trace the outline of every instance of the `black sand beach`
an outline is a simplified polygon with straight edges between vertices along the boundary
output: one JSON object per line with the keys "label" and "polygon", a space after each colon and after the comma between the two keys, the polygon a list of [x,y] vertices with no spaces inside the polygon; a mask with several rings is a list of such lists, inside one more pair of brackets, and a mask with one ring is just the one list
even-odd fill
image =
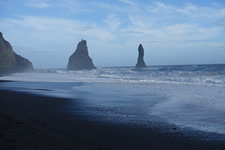
{"label": "black sand beach", "polygon": [[[196,136],[195,131],[190,131],[190,135],[183,134],[177,127],[165,124],[152,125],[152,128],[139,127],[125,126],[127,125],[104,123],[90,120],[85,117],[74,114],[72,115],[62,110],[64,105],[70,103],[70,99],[66,99],[43,96],[0,89],[0,150],[15,149],[19,150],[32,149],[50,150],[61,149],[69,150],[78,149],[151,149],[155,150],[160,149],[175,149],[179,150],[184,149],[190,150],[191,149],[225,149],[225,142],[220,140],[211,138],[211,135],[217,137],[213,134],[204,134]],[[208,140],[204,137],[209,136]]]}

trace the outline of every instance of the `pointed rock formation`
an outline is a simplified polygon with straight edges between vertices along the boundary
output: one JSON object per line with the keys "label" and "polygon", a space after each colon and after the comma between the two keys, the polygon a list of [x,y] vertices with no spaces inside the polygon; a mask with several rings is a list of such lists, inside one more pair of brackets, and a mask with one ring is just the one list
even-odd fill
{"label": "pointed rock formation", "polygon": [[28,60],[21,56],[16,54],[13,50],[13,49],[10,43],[4,39],[4,38],[1,32],[0,33],[0,74],[6,74],[18,72],[30,71],[34,71],[32,63]]}
{"label": "pointed rock formation", "polygon": [[139,55],[138,58],[136,66],[136,68],[146,68],[147,67],[144,61],[144,50],[142,45],[140,44],[138,48]]}
{"label": "pointed rock formation", "polygon": [[86,40],[82,40],[78,43],[76,51],[70,56],[68,65],[67,66],[67,70],[87,70],[96,69],[96,68],[93,63],[91,58],[89,56],[88,51],[87,44]]}

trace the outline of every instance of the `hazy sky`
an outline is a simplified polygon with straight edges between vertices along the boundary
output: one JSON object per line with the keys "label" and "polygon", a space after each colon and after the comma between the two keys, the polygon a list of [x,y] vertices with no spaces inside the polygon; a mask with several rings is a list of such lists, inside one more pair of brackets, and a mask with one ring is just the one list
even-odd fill
{"label": "hazy sky", "polygon": [[35,68],[66,68],[69,56],[75,51],[78,42],[82,39],[87,39],[89,54],[97,67],[112,66],[132,66],[136,65],[138,52],[137,48],[140,43],[143,45],[145,52],[145,61],[147,65],[167,65],[200,64],[225,63],[225,0],[189,0],[185,1],[179,0],[160,0],[156,1],[148,0],[0,0],[0,30],[3,34],[6,40],[10,42],[16,52],[32,61]]}

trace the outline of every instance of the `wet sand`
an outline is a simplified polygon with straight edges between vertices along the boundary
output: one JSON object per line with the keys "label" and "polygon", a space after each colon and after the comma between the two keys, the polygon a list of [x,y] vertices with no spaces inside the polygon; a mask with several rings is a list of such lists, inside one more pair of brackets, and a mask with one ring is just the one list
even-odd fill
{"label": "wet sand", "polygon": [[176,127],[165,123],[151,126],[153,128],[138,127],[134,127],[121,124],[117,124],[98,122],[88,118],[87,116],[81,116],[74,114],[73,115],[63,111],[65,104],[69,104],[72,100],[66,99],[50,97],[12,91],[1,89],[0,92],[0,150],[15,149],[30,149],[28,150],[37,149],[45,150],[66,149],[112,149],[172,149],[225,149],[225,142],[209,137],[210,141],[205,139],[206,136],[211,136],[211,134],[196,136],[193,131],[188,136]]}

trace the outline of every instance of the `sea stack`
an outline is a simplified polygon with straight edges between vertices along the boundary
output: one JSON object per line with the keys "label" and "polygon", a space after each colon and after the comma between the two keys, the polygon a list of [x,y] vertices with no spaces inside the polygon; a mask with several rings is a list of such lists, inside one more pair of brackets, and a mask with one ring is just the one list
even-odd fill
{"label": "sea stack", "polygon": [[141,43],[138,48],[139,55],[138,56],[137,65],[136,63],[136,68],[146,68],[147,67],[144,61],[144,49]]}
{"label": "sea stack", "polygon": [[34,70],[33,67],[32,63],[27,59],[19,55],[14,52],[12,47],[10,43],[4,39],[3,35],[0,31],[0,74],[7,74],[19,72],[32,71]]}
{"label": "sea stack", "polygon": [[93,63],[91,58],[89,57],[87,44],[86,40],[82,40],[78,43],[77,48],[74,53],[70,56],[68,65],[67,66],[67,70],[87,70],[96,69],[96,68]]}

